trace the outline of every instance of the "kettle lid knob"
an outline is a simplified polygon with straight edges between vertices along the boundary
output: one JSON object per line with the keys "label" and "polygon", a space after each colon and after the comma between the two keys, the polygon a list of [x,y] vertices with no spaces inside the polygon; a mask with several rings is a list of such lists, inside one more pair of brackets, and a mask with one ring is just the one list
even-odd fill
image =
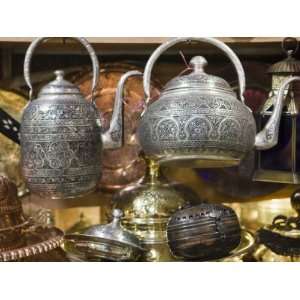
{"label": "kettle lid knob", "polygon": [[55,75],[57,80],[59,80],[63,79],[65,74],[63,70],[58,70],[54,71],[54,73]]}
{"label": "kettle lid knob", "polygon": [[123,214],[122,210],[118,209],[114,209],[112,213],[112,215],[114,219],[118,219],[122,218]]}
{"label": "kettle lid knob", "polygon": [[204,72],[204,68],[206,67],[208,63],[206,59],[202,56],[196,56],[192,58],[190,62],[190,65],[194,71],[195,72],[199,73],[203,73]]}

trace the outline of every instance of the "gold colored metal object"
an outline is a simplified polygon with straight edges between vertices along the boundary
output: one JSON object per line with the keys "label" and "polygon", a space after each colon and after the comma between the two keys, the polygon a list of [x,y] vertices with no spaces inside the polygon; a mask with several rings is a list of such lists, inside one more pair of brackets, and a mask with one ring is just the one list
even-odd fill
{"label": "gold colored metal object", "polygon": [[255,239],[252,233],[246,230],[242,230],[241,235],[241,240],[239,246],[230,253],[227,257],[216,260],[219,262],[243,262],[245,258],[248,254],[252,252],[252,251],[255,246]]}
{"label": "gold colored metal object", "polygon": [[[257,165],[253,180],[257,181],[274,182],[296,184],[300,184],[300,163],[297,151],[297,128],[300,121],[299,116],[300,85],[296,82],[289,84],[285,84],[287,80],[300,73],[300,60],[296,60],[292,55],[298,50],[299,44],[297,40],[292,38],[285,38],[282,43],[282,47],[287,56],[284,60],[276,63],[270,67],[268,72],[272,77],[272,87],[268,98],[258,113],[258,129],[262,128],[267,121],[271,119],[271,115],[274,110],[276,102],[284,102],[281,116],[279,132],[279,143],[273,148],[264,152],[258,152]],[[290,50],[289,41],[295,43],[294,48]],[[280,97],[280,89],[283,88],[282,94]],[[282,99],[284,95],[285,100]]]}
{"label": "gold colored metal object", "polygon": [[256,261],[261,262],[300,262],[300,256],[289,256],[279,255],[275,253],[267,247],[265,245],[261,245],[261,244],[257,246],[253,254],[253,257]]}
{"label": "gold colored metal object", "polygon": [[294,216],[295,212],[292,208],[289,201],[290,197],[288,196],[295,190],[295,186],[288,185],[283,189],[274,193],[272,193],[263,197],[257,197],[251,200],[254,201],[241,202],[225,203],[229,206],[234,209],[238,216],[241,224],[243,226],[248,230],[254,232],[266,224],[271,224],[274,218],[279,214],[283,214],[287,216]]}
{"label": "gold colored metal object", "polygon": [[[21,174],[21,170],[19,166],[20,156],[20,146],[2,134],[0,134],[0,141],[1,145],[0,150],[0,174],[6,176],[16,184],[18,189],[19,197],[26,193],[25,183],[23,179]],[[1,89],[0,92],[0,108],[2,109],[17,121],[20,121],[23,110],[27,102],[25,98],[21,95],[15,92]]]}
{"label": "gold colored metal object", "polygon": [[271,225],[267,225],[260,229],[257,233],[257,239],[259,244],[256,250],[253,255],[257,260],[262,261],[270,260],[271,261],[300,261],[300,190],[296,190],[291,197],[291,205],[297,214],[295,217],[288,217],[282,214],[275,217]]}
{"label": "gold colored metal object", "polygon": [[187,191],[182,191],[178,185],[174,186],[161,178],[159,166],[155,161],[146,159],[147,163],[147,170],[143,182],[129,186],[118,193],[114,198],[114,206],[124,211],[124,216],[122,222],[123,226],[136,234],[141,239],[143,247],[147,249],[148,253],[144,259],[147,261],[173,261],[175,259],[170,252],[167,242],[167,237],[166,233],[167,223],[171,215],[180,209],[194,202],[194,196],[188,197]]}

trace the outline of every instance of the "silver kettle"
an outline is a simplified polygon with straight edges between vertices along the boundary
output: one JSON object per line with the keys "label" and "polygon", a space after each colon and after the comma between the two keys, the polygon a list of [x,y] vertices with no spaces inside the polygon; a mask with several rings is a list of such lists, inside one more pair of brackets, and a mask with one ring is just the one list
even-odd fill
{"label": "silver kettle", "polygon": [[238,98],[228,83],[224,79],[205,73],[207,62],[203,56],[195,56],[190,62],[191,72],[174,78],[167,83],[161,93],[159,99],[146,107],[143,113],[138,130],[138,137],[145,154],[149,157],[158,161],[162,164],[174,165],[182,167],[198,167],[202,168],[225,167],[238,165],[247,153],[254,148],[261,150],[268,149],[276,145],[277,141],[276,133],[279,121],[277,103],[272,116],[262,131],[256,134],[256,125],[251,109],[244,104],[245,76],[241,62],[233,51],[225,43],[213,38],[200,38],[187,37],[182,38],[175,38],[164,43],[155,50],[147,62],[144,73],[143,82],[147,104],[150,100],[150,82],[152,70],[155,63],[162,53],[176,44],[184,42],[205,42],[214,46],[223,51],[235,67],[238,76],[239,88],[239,94]]}
{"label": "silver kettle", "polygon": [[37,38],[31,44],[26,53],[24,63],[24,78],[30,90],[29,97],[30,102],[24,110],[22,118],[20,131],[21,153],[21,164],[23,174],[31,192],[43,196],[53,198],[70,198],[84,195],[96,189],[101,175],[101,168],[100,168],[102,148],[119,148],[122,143],[122,104],[121,99],[115,101],[114,110],[110,126],[106,132],[102,133],[99,114],[95,105],[95,92],[97,87],[99,72],[99,64],[95,51],[85,38],[74,38],[82,44],[89,54],[93,65],[92,98],[91,102],[87,102],[77,86],[64,79],[64,71],[54,71],[56,78],[41,89],[36,99],[32,99],[33,91],[30,76],[30,68],[31,60],[34,50],[40,43],[50,38]]}

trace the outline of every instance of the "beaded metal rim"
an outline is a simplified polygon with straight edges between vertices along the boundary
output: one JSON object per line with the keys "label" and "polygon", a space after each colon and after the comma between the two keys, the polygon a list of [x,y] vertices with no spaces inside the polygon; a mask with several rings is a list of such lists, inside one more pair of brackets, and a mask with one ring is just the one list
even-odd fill
{"label": "beaded metal rim", "polygon": [[0,262],[4,262],[20,260],[20,259],[48,252],[61,246],[63,242],[63,235],[64,235],[62,231],[56,228],[51,229],[56,231],[56,236],[35,244],[8,251],[1,252],[0,255]]}

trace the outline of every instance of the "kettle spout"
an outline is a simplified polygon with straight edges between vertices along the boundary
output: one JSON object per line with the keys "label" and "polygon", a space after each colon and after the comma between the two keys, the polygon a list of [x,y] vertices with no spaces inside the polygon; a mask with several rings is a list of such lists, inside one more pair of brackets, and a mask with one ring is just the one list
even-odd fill
{"label": "kettle spout", "polygon": [[271,148],[277,145],[278,141],[279,127],[280,125],[281,115],[284,104],[285,97],[287,94],[286,90],[290,83],[294,81],[300,80],[300,76],[296,76],[287,79],[282,85],[277,96],[272,114],[265,127],[256,135],[255,140],[255,148],[258,150],[266,150]]}
{"label": "kettle spout", "polygon": [[123,122],[124,118],[123,113],[123,92],[124,86],[128,78],[132,76],[142,76],[142,73],[138,71],[129,71],[122,75],[119,82],[117,86],[115,100],[113,113],[109,129],[102,135],[102,139],[104,147],[104,149],[113,149],[120,148],[124,143],[124,129]]}

